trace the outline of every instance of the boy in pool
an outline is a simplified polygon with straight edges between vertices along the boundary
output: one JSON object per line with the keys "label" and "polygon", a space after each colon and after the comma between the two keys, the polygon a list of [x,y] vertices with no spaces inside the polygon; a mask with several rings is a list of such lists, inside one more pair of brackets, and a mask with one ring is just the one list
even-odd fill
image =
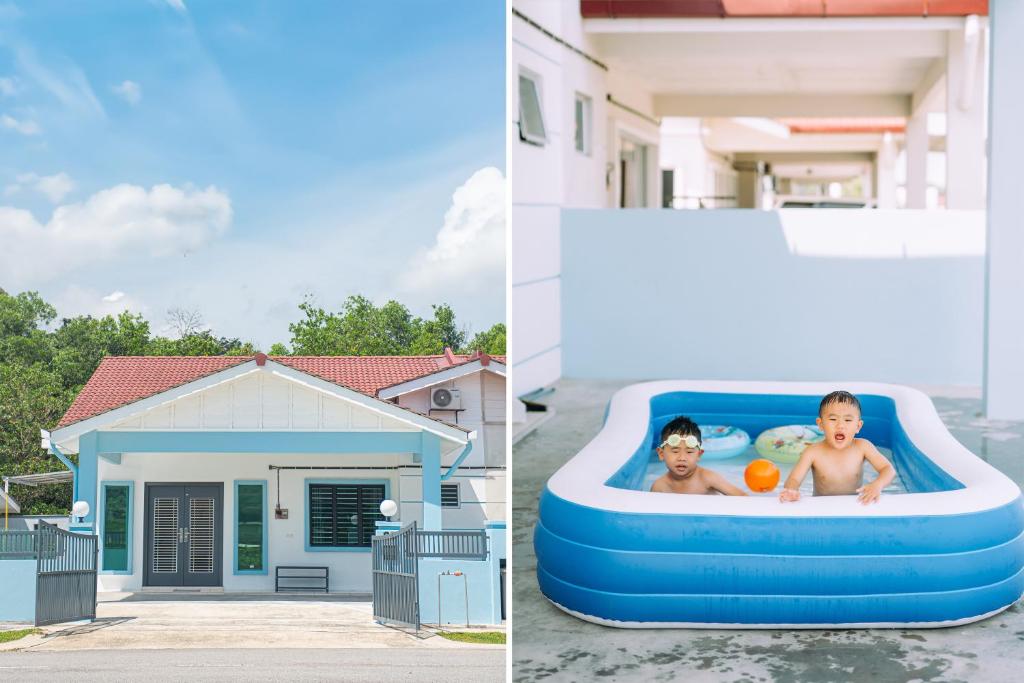
{"label": "boy in pool", "polygon": [[659,459],[666,464],[667,472],[656,480],[650,490],[656,492],[691,494],[720,494],[744,496],[748,494],[727,481],[719,474],[697,465],[702,453],[699,427],[691,420],[683,415],[669,422],[661,432],[661,444],[657,449]]}
{"label": "boy in pool", "polygon": [[[854,438],[863,425],[859,400],[847,391],[835,391],[825,396],[820,403],[817,424],[824,433],[824,440],[807,447],[785,481],[780,501],[797,501],[800,497],[799,488],[809,468],[813,473],[814,495],[847,495],[858,494],[858,501],[865,504],[877,501],[883,488],[895,478],[895,469],[868,439]],[[863,464],[866,459],[879,474],[870,484],[863,485]]]}

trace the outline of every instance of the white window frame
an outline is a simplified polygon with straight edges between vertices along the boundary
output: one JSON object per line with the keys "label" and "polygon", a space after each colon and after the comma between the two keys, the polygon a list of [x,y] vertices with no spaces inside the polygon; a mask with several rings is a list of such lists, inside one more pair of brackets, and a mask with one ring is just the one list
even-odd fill
{"label": "white window frame", "polygon": [[548,138],[547,127],[544,115],[543,82],[540,75],[525,68],[519,68],[519,79],[526,79],[532,83],[537,102],[537,108],[540,119],[541,132],[526,130],[522,95],[521,88],[518,92],[519,119],[518,124],[521,141],[538,146],[546,146]]}
{"label": "white window frame", "polygon": [[[574,134],[574,147],[578,153],[589,157],[592,153],[592,141],[593,137],[592,130],[592,120],[593,102],[592,98],[580,92],[576,92],[574,98],[573,114]],[[582,120],[581,124],[582,130],[582,150],[579,146],[579,141],[576,132],[577,128],[576,123],[576,110],[579,105],[582,105]]]}

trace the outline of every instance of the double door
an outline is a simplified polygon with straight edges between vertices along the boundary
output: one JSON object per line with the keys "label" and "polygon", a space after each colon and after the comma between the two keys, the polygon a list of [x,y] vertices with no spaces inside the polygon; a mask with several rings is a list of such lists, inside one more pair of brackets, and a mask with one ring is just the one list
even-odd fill
{"label": "double door", "polygon": [[145,569],[144,586],[222,586],[223,510],[223,484],[213,484],[146,484]]}

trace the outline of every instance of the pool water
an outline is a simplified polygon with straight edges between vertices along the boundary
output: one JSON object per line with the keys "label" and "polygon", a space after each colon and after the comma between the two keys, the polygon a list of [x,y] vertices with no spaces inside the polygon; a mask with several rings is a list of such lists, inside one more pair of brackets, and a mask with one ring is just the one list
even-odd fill
{"label": "pool water", "polygon": [[[744,453],[733,458],[711,461],[701,460],[700,466],[721,474],[731,483],[739,487],[750,495],[761,496],[778,496],[782,489],[782,485],[795,464],[774,463],[780,468],[779,484],[774,491],[763,493],[754,493],[745,485],[744,472],[749,463],[762,457],[752,445]],[[663,462],[659,460],[656,452],[652,450],[652,458],[648,464],[642,490],[649,491],[654,481],[667,471]],[[883,495],[907,493],[898,473],[893,481],[882,490]],[[802,496],[813,496],[813,474],[808,472],[799,490]],[[874,467],[865,461],[863,471],[863,481],[868,484],[876,478],[876,472]],[[885,448],[877,449],[892,462],[891,451]]]}

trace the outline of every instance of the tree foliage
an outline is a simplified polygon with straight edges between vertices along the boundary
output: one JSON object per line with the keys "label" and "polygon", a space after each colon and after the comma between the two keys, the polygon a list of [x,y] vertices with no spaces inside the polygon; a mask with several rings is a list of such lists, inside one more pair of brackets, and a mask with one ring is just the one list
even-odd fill
{"label": "tree foliage", "polygon": [[446,304],[433,306],[433,317],[426,320],[413,316],[405,306],[392,300],[378,307],[365,297],[354,295],[346,299],[338,313],[329,312],[307,300],[298,306],[306,318],[288,326],[292,336],[291,343],[294,355],[430,355],[443,353],[445,346],[460,351],[466,338],[466,332],[458,327],[453,310]]}
{"label": "tree foliage", "polygon": [[504,323],[497,323],[488,330],[476,334],[468,344],[467,351],[474,351],[478,350],[491,355],[506,355],[506,327]]}

